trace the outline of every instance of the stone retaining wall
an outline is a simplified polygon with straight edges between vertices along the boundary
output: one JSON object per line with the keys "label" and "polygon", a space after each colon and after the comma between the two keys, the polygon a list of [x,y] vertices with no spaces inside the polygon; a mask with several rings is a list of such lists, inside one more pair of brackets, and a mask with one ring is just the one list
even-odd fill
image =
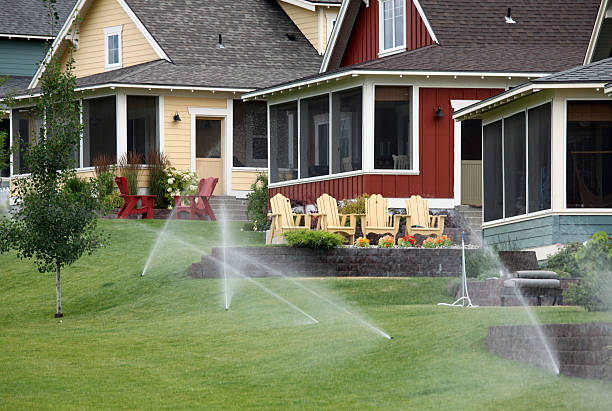
{"label": "stone retaining wall", "polygon": [[[468,281],[468,291],[473,304],[481,306],[520,306],[522,304],[518,297],[508,293],[504,293],[503,284],[504,280],[494,278],[482,281]],[[547,289],[540,290],[532,289],[525,296],[526,302],[530,305],[537,305],[537,296],[543,296],[540,299],[540,304],[545,306],[554,304],[559,305],[563,305],[563,298],[559,299],[558,293],[554,293]],[[565,293],[568,289],[570,284],[578,282],[578,279],[559,278],[562,293]],[[457,294],[458,299],[461,290],[459,289]]]}
{"label": "stone retaining wall", "polygon": [[[341,247],[330,250],[317,250],[284,246],[228,248],[226,257],[234,269],[253,277],[274,276],[276,270],[284,275],[303,276],[371,276],[416,277],[449,277],[458,276],[461,271],[461,248],[439,248],[435,249],[413,248],[400,249],[358,248]],[[193,264],[192,269],[192,276],[198,278],[210,278],[219,277],[224,273],[216,260],[223,260],[223,248],[213,248],[211,256],[202,256],[202,262]],[[254,263],[258,261],[264,263],[265,268]],[[466,254],[473,251],[466,249]]]}
{"label": "stone retaining wall", "polygon": [[[553,353],[558,359],[560,373],[564,375],[612,381],[612,366],[610,362],[612,358],[612,323],[588,323],[584,324],[550,324],[542,325],[543,332],[548,337]],[[548,369],[548,357],[536,333],[535,326],[529,325],[519,325],[517,326],[495,326],[489,327],[487,343],[490,352],[511,360],[520,361]]]}

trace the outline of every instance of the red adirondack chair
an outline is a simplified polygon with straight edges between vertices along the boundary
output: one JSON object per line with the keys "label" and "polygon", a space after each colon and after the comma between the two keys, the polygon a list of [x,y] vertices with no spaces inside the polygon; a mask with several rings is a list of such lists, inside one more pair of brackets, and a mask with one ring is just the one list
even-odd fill
{"label": "red adirondack chair", "polygon": [[[136,214],[142,214],[142,218],[153,219],[154,201],[156,196],[152,195],[128,195],[128,184],[125,177],[116,177],[115,181],[120,190],[121,196],[124,200],[124,203],[118,214],[117,218],[122,219],[127,219],[129,215]],[[136,208],[139,200],[141,200],[141,208]]]}
{"label": "red adirondack chair", "polygon": [[[176,218],[178,218],[181,212],[189,212],[191,221],[197,216],[198,216],[202,219],[207,216],[209,217],[211,221],[216,221],[216,218],[211,206],[210,207],[209,199],[213,197],[213,192],[219,179],[214,177],[208,177],[210,178],[201,179],[199,183],[198,195],[179,196],[175,196],[175,202]],[[189,201],[189,205],[183,205],[183,201],[186,197]]]}

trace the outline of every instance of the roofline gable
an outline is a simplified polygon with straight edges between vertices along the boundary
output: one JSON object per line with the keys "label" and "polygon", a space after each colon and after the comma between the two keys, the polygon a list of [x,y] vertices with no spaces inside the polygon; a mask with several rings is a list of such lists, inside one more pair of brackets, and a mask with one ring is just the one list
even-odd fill
{"label": "roofline gable", "polygon": [[300,0],[278,0],[280,1],[289,4],[311,11],[315,11],[316,6],[333,7],[340,7],[340,4],[336,3],[327,3],[314,1]]}
{"label": "roofline gable", "polygon": [[609,4],[609,0],[602,0],[600,6],[593,29],[587,50],[585,56],[584,65],[588,64],[592,62],[593,55],[599,36],[605,15]]}
{"label": "roofline gable", "polygon": [[[85,6],[89,6],[94,0],[79,0],[73,8],[60,31],[53,42],[44,59],[42,64],[38,68],[28,86],[29,90],[35,88],[37,83],[44,72],[46,63],[48,63],[64,40],[69,33],[73,24]],[[116,0],[146,39],[161,60],[172,61],[153,37],[148,31],[144,25],[124,0]]]}
{"label": "roofline gable", "polygon": [[[344,0],[338,14],[337,20],[332,32],[319,72],[323,73],[328,70],[328,67],[337,44],[337,39],[341,30],[341,28],[344,24],[346,14],[351,4],[359,4],[363,1],[366,5],[366,7],[369,7],[371,1],[379,1],[381,0]],[[440,44],[425,13],[418,0],[405,0],[413,2],[414,5],[422,19],[425,26],[433,41],[437,44]],[[354,25],[355,20],[350,24]]]}

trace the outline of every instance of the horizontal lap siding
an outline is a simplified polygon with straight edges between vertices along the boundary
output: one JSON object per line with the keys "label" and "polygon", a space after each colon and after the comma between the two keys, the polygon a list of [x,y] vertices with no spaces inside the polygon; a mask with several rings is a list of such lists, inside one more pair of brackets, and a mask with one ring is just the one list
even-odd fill
{"label": "horizontal lap siding", "polygon": [[339,200],[355,198],[364,193],[364,176],[361,175],[316,182],[306,183],[274,188],[269,188],[269,196],[271,197],[279,193],[294,201],[305,204],[315,204],[318,197],[323,194],[326,193]]}
{"label": "horizontal lap siding", "polygon": [[[189,113],[189,107],[206,108],[221,108],[226,109],[228,100],[224,99],[175,97],[166,96],[164,99],[164,151],[168,158],[172,166],[176,168],[180,171],[186,171],[190,169],[191,163],[191,117]],[[173,118],[177,112],[183,121],[174,121]]]}
{"label": "horizontal lap siding", "polygon": [[279,2],[279,4],[312,45],[316,49],[318,49],[318,17],[317,13],[294,5],[283,2]]}
{"label": "horizontal lap siding", "polygon": [[[122,25],[122,66],[126,67],[160,59],[147,40],[116,0],[96,0],[84,17],[79,29],[79,49],[72,52],[75,62],[74,74],[78,77],[82,77],[105,72],[104,40],[104,28]],[[63,62],[67,61],[68,55],[64,55]]]}
{"label": "horizontal lap siding", "polygon": [[2,76],[6,75],[21,76],[32,76],[36,71],[39,62],[44,58],[45,52],[45,46],[44,41],[20,39],[12,39],[2,38],[0,41],[0,72]]}
{"label": "horizontal lap siding", "polygon": [[[378,1],[371,1],[369,8],[362,4],[361,5],[341,63],[341,67],[372,60],[377,59],[379,51],[379,5]],[[406,46],[407,50],[411,50],[430,45],[434,43],[419,13],[412,0],[407,0],[406,15],[406,31],[407,37]]]}
{"label": "horizontal lap siding", "polygon": [[238,171],[234,170],[232,173],[232,190],[250,190],[252,185],[257,177],[258,172],[252,171]]}

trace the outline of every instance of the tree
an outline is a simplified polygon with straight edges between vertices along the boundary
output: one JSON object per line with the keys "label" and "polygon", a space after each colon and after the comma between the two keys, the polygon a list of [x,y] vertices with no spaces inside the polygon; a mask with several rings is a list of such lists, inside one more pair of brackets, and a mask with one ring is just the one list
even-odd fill
{"label": "tree", "polygon": [[[76,79],[72,73],[74,62],[71,57],[63,68],[58,56],[44,63],[45,69],[40,80],[40,96],[35,111],[43,122],[35,143],[24,145],[17,141],[10,149],[11,154],[23,153],[24,163],[29,173],[27,177],[13,180],[13,195],[16,200],[16,206],[11,212],[11,217],[0,219],[0,252],[15,250],[19,258],[35,259],[39,272],[56,272],[56,318],[63,317],[61,302],[61,269],[75,262],[85,253],[91,253],[101,245],[101,236],[96,229],[97,221],[97,201],[94,197],[90,185],[86,183],[80,191],[71,190],[70,181],[76,178],[75,165],[75,154],[78,150],[83,127],[80,123],[80,111],[75,94]],[[58,21],[54,6],[55,0],[43,0],[53,21]]]}

